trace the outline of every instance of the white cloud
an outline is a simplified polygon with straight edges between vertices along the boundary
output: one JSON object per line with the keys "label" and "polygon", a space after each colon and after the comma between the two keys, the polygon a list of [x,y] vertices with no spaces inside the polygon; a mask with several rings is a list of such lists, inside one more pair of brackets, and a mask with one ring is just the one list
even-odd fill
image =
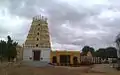
{"label": "white cloud", "polygon": [[[26,37],[31,24],[30,25],[32,17],[37,15],[40,14],[47,16],[49,21],[49,27],[51,35],[52,42],[53,42],[52,46],[53,48],[62,49],[81,49],[84,45],[88,45],[93,46],[96,48],[103,47],[111,45],[112,41],[113,41],[115,36],[120,30],[119,31],[120,25],[119,26],[120,17],[120,9],[119,0],[113,0],[115,1],[109,0],[50,0],[52,1],[44,0],[34,0],[36,1],[30,0],[17,0],[13,1],[5,0],[1,2],[0,7],[0,25],[1,27],[0,32],[1,38],[4,38],[8,33],[8,32],[12,33],[12,36],[15,36],[15,39],[22,43],[24,42],[25,38]],[[64,43],[64,47],[63,45]]]}
{"label": "white cloud", "polygon": [[8,41],[5,39],[5,38],[0,38],[0,40]]}
{"label": "white cloud", "polygon": [[[22,36],[20,35],[19,34],[23,33],[21,34],[24,34],[26,31],[27,30],[28,33],[28,29],[27,28],[26,30],[26,26],[30,26],[31,25],[24,25],[30,23],[30,20],[29,20],[25,18],[13,15],[12,16],[6,8],[4,9],[3,7],[0,11],[0,26],[3,28],[0,28],[4,31],[2,33],[0,32],[3,36],[0,37],[5,38],[8,36],[6,35],[10,35],[13,39],[18,40],[20,39],[17,39]],[[15,34],[17,34],[19,35],[17,36],[15,36]],[[23,39],[25,39],[25,37],[24,36],[21,37],[24,37]],[[21,42],[20,43],[21,45]]]}
{"label": "white cloud", "polygon": [[79,8],[84,7],[85,9],[92,8],[98,5],[99,6],[100,5],[104,5],[109,6],[111,3],[107,0],[60,0],[58,1],[67,3],[72,6],[80,10]]}
{"label": "white cloud", "polygon": [[102,12],[101,13],[98,17],[101,19],[105,19],[104,18],[108,19],[112,19],[120,17],[120,11],[107,10]]}
{"label": "white cloud", "polygon": [[23,25],[24,22],[27,22],[27,19],[19,17],[20,16],[15,16],[10,14],[6,8],[1,10],[0,11],[0,23],[1,25],[5,25],[6,29],[8,26],[10,31],[16,30],[15,31],[20,29]]}

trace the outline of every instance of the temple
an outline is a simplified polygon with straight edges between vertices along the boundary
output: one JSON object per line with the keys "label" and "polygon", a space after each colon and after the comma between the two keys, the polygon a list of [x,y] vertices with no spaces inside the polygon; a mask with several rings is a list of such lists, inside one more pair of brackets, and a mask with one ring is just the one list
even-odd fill
{"label": "temple", "polygon": [[[84,58],[85,57],[80,55],[82,55],[80,52],[80,50],[76,51],[75,50],[69,51],[64,50],[63,52],[63,50],[59,50],[58,52],[58,50],[52,51],[51,47],[50,38],[49,30],[48,26],[47,19],[46,17],[39,15],[41,16],[37,16],[33,17],[33,18],[30,29],[24,44],[23,47],[23,61],[32,61],[32,65],[40,66],[41,65],[45,65],[45,63],[46,61],[46,65],[48,63],[54,63],[58,65],[68,65],[79,64],[83,61],[86,60],[86,57]],[[92,56],[91,52],[88,52],[86,56],[87,56],[90,60],[93,60],[89,63],[99,63],[99,61],[95,61],[100,59],[96,58],[98,59],[95,58],[91,59],[92,57]],[[33,61],[38,61],[38,62],[34,62],[34,63],[33,65]],[[39,62],[40,60],[42,62]],[[37,64],[39,65],[36,65]]]}
{"label": "temple", "polygon": [[50,52],[51,50],[50,39],[48,26],[47,19],[46,17],[39,15],[41,16],[37,16],[33,17],[32,24],[30,28],[29,32],[27,36],[27,38],[24,44],[24,45],[23,60],[26,61],[43,61],[50,62]]}

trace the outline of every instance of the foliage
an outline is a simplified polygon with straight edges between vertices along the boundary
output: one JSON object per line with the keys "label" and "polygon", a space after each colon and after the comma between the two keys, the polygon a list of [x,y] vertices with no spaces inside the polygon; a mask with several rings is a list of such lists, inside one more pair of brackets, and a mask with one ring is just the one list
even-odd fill
{"label": "foliage", "polygon": [[93,56],[100,57],[103,59],[110,58],[117,58],[117,49],[114,47],[100,48],[99,49],[95,51],[93,47],[88,46],[84,46],[82,50],[82,53],[85,57],[87,54],[89,50],[91,52]]}
{"label": "foliage", "polygon": [[113,58],[117,58],[117,49],[114,47],[108,47],[106,48],[100,48],[96,51],[95,55],[98,57],[101,57],[102,59]]}
{"label": "foliage", "polygon": [[10,60],[15,58],[17,54],[16,47],[18,44],[17,42],[13,42],[13,41],[10,36],[7,36],[7,39],[9,40],[5,41],[1,40],[0,43],[0,57],[3,58],[7,58],[8,60],[9,62]]}
{"label": "foliage", "polygon": [[88,46],[84,46],[82,50],[83,55],[85,55],[86,56],[89,51],[91,52],[94,57],[94,55],[95,51],[93,47]]}

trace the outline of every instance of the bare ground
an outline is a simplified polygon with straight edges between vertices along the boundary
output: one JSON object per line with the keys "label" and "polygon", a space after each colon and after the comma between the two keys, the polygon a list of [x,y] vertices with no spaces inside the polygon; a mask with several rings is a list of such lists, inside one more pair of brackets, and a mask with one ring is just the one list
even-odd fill
{"label": "bare ground", "polygon": [[31,67],[20,65],[9,66],[5,67],[6,66],[2,67],[0,65],[0,75],[120,75],[120,72],[115,70],[115,69],[109,67],[109,65],[103,64],[99,65],[89,66],[83,67],[85,66],[77,67],[62,67],[58,66],[54,67],[43,67],[39,68]]}

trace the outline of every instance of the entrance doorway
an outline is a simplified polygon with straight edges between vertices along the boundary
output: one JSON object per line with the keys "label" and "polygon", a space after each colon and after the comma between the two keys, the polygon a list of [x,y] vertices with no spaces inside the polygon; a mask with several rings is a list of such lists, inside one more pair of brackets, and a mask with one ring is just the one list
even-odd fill
{"label": "entrance doorway", "polygon": [[75,57],[73,57],[73,64],[76,65],[78,64],[78,59],[75,55]]}
{"label": "entrance doorway", "polygon": [[52,63],[57,63],[57,57],[55,56],[53,56]]}
{"label": "entrance doorway", "polygon": [[70,55],[60,55],[60,63],[63,65],[69,65],[70,63]]}
{"label": "entrance doorway", "polygon": [[40,57],[41,51],[37,50],[34,50],[33,53],[33,60],[36,61],[40,61]]}

